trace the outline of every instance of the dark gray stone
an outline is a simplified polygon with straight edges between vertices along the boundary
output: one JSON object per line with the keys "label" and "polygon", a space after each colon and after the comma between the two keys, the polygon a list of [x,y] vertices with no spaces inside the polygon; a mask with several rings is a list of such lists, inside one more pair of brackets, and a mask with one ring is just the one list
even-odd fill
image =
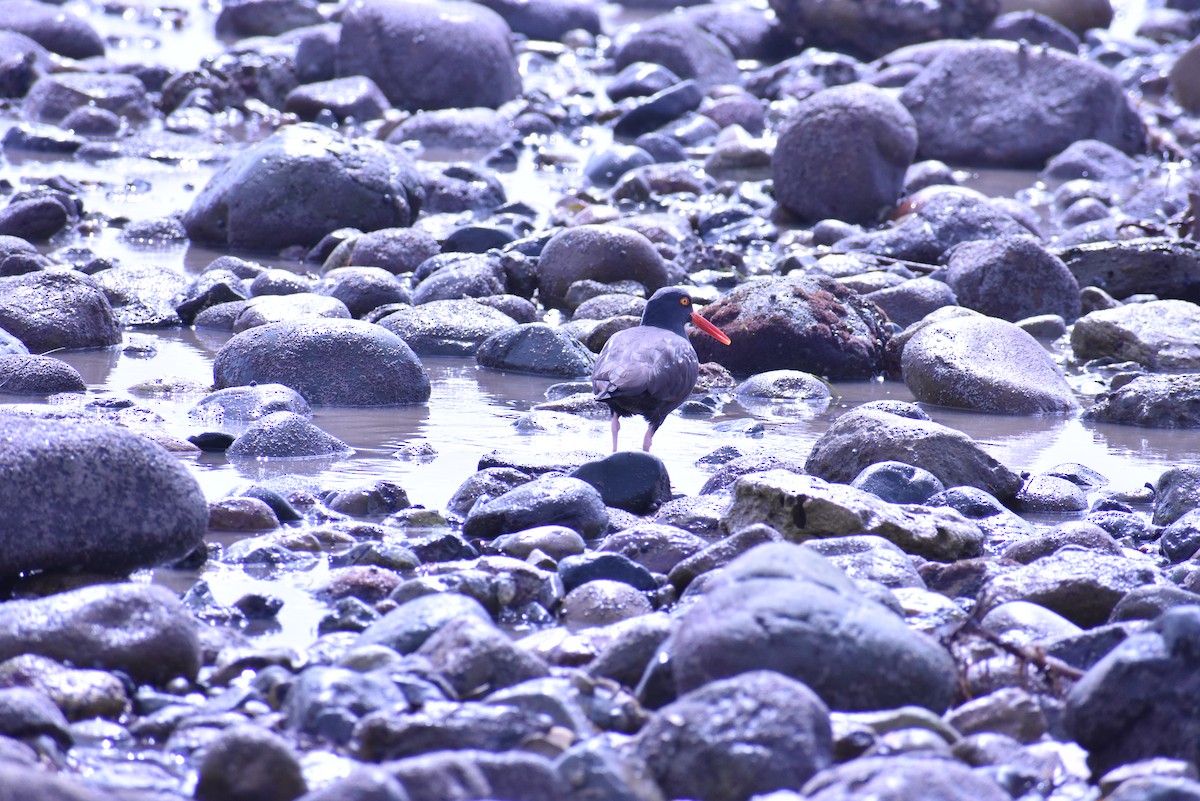
{"label": "dark gray stone", "polygon": [[312,121],[324,112],[332,114],[339,121],[352,119],[360,123],[381,118],[390,105],[381,90],[371,79],[364,76],[350,76],[343,78],[305,84],[297,87],[288,93],[283,110],[296,114],[303,121]]}
{"label": "dark gray stone", "polygon": [[34,600],[11,600],[0,606],[0,662],[24,654],[37,654],[84,668],[95,668],[126,673],[136,681],[161,685],[177,677],[194,679],[201,665],[201,648],[194,618],[172,591],[154,584],[104,584],[73,590]]}
{"label": "dark gray stone", "polygon": [[683,79],[694,79],[704,87],[738,83],[740,77],[733,55],[722,41],[702,29],[682,15],[660,15],[639,26],[633,26],[618,38],[613,58],[618,70],[638,62],[650,62],[662,65]]}
{"label": "dark gray stone", "polygon": [[[733,677],[755,670],[773,670],[807,683],[832,709],[851,711],[888,708],[914,704],[940,713],[951,703],[957,690],[954,660],[936,641],[908,629],[902,618],[861,594],[846,575],[813,551],[798,545],[779,543],[759,546],[737,557],[683,614],[667,648],[676,689],[683,694],[717,679]],[[891,666],[885,674],[877,670],[879,663]],[[854,619],[852,632],[845,624]]]}
{"label": "dark gray stone", "polygon": [[781,125],[772,160],[772,176],[776,199],[801,219],[813,221],[830,218],[856,223],[875,222],[881,212],[895,205],[904,188],[905,173],[917,149],[916,126],[906,108],[882,90],[860,83],[821,91],[800,102]]}
{"label": "dark gray stone", "polygon": [[113,311],[102,290],[92,278],[75,272],[39,272],[0,278],[0,327],[20,340],[33,353],[44,353],[53,350],[106,347],[121,342],[121,334]]}
{"label": "dark gray stone", "polygon": [[866,378],[883,372],[883,347],[888,338],[884,314],[879,309],[848,288],[826,277],[786,277],[750,281],[705,308],[703,315],[728,335],[732,342],[728,347],[697,330],[688,334],[701,362],[714,361],[739,374],[750,374],[782,369],[801,370],[834,379]]}
{"label": "dark gray stone", "polygon": [[464,534],[471,537],[492,539],[500,535],[543,525],[565,525],[577,531],[586,538],[595,538],[606,528],[608,517],[602,498],[596,489],[582,480],[559,475],[548,475],[520,485],[497,497],[479,502],[472,506],[464,523]]}
{"label": "dark gray stone", "polygon": [[[471,2],[451,5],[397,4],[373,0],[350,8],[343,18],[336,63],[338,76],[362,75],[373,79],[394,106],[405,110],[478,107],[496,108],[516,97],[522,87],[509,27],[497,13]],[[412,45],[399,50],[391,44],[400,40]]]}
{"label": "dark gray stone", "polygon": [[307,785],[301,771],[299,756],[282,737],[259,725],[247,723],[224,730],[205,747],[199,766],[195,796],[198,801],[230,801],[253,798],[262,801],[292,801],[307,792]]}
{"label": "dark gray stone", "polygon": [[312,411],[306,400],[297,391],[281,384],[256,384],[249,386],[232,387],[215,391],[204,397],[189,410],[189,416],[208,425],[236,428],[276,412],[290,412],[306,417],[311,417]]}
{"label": "dark gray stone", "polygon": [[863,757],[840,764],[818,774],[803,787],[803,797],[817,801],[849,801],[867,794],[882,801],[902,801],[919,798],[929,801],[1006,801],[1012,796],[986,774],[975,770],[953,759],[933,758],[916,754],[901,755]]}
{"label": "dark gray stone", "polygon": [[0,356],[0,393],[24,395],[48,395],[63,392],[82,393],[88,390],[81,373],[69,364],[51,356],[9,354]]}
{"label": "dark gray stone", "polygon": [[870,465],[862,470],[851,482],[851,486],[871,493],[890,503],[913,504],[921,504],[937,493],[945,489],[943,483],[935,476],[927,470],[897,461],[884,461]]}
{"label": "dark gray stone", "polygon": [[944,280],[954,292],[959,304],[990,316],[1013,322],[1040,314],[1057,314],[1069,323],[1080,315],[1079,287],[1075,278],[1059,258],[1051,254],[1041,243],[1030,235],[964,243],[951,251]]}
{"label": "dark gray stone", "polygon": [[255,421],[230,446],[226,452],[229,457],[257,459],[270,458],[298,458],[320,456],[344,456],[353,453],[353,449],[345,443],[322,430],[307,420],[305,416],[287,411],[269,413]]}
{"label": "dark gray stone", "polygon": [[693,798],[699,801],[738,801],[782,788],[796,788],[832,762],[833,740],[827,706],[805,684],[775,672],[764,670],[748,672],[702,686],[656,712],[639,734],[634,745],[665,793],[674,798]]}
{"label": "dark gray stone", "polygon": [[478,302],[473,297],[450,300],[435,300],[410,308],[401,309],[379,320],[379,325],[401,337],[419,355],[473,357],[480,344],[492,336],[516,325],[516,321],[504,313]]}
{"label": "dark gray stone", "polygon": [[668,272],[662,258],[651,242],[639,232],[610,225],[584,225],[568,228],[556,234],[545,244],[537,263],[538,292],[543,303],[548,307],[565,308],[568,289],[577,281],[589,280],[606,283],[628,280],[636,281],[652,292],[668,283]]}
{"label": "dark gray stone", "polygon": [[[278,249],[293,245],[313,246],[334,229],[351,226],[364,230],[407,226],[416,218],[423,201],[419,175],[410,160],[394,148],[370,139],[345,139],[329,129],[307,123],[283,127],[272,136],[240,153],[217,171],[184,214],[183,221],[191,239],[235,248]],[[281,196],[288,196],[293,202],[278,203]]]}
{"label": "dark gray stone", "polygon": [[356,641],[357,646],[382,644],[402,654],[412,653],[418,649],[439,629],[451,620],[464,615],[473,616],[490,623],[491,617],[483,606],[473,598],[456,593],[446,592],[418,596],[401,604],[363,632]]}
{"label": "dark gray stone", "polygon": [[475,354],[477,363],[484,367],[543,375],[570,377],[586,376],[590,373],[594,357],[584,345],[561,329],[544,323],[528,323],[508,327],[491,336],[480,344]]}
{"label": "dark gray stone", "polygon": [[671,499],[671,489],[670,478],[665,465],[658,457],[645,452],[623,451],[611,455],[597,462],[590,462],[579,467],[570,473],[572,477],[581,479],[597,489],[606,506],[615,507],[640,515],[651,514],[663,503]]}

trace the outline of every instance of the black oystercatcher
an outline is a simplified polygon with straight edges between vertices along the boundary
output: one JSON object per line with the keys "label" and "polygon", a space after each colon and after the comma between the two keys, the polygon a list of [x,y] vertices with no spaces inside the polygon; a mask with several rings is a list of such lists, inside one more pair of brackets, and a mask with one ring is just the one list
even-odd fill
{"label": "black oystercatcher", "polygon": [[648,421],[648,428],[643,441],[643,450],[649,451],[653,436],[668,415],[690,395],[698,378],[699,364],[696,352],[685,335],[685,324],[690,321],[704,332],[727,345],[731,340],[718,328],[694,311],[690,295],[680,288],[667,287],[658,290],[646,303],[640,326],[618,332],[608,340],[594,365],[592,383],[596,399],[608,405],[612,411],[611,425],[614,453],[616,449],[621,416],[641,415]]}

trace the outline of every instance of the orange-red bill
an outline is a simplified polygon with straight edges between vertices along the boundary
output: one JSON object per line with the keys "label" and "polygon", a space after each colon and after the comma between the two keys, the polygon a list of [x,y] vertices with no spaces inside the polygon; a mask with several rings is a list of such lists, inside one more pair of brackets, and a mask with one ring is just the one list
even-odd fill
{"label": "orange-red bill", "polygon": [[717,327],[699,314],[698,312],[693,312],[691,316],[691,322],[702,331],[726,345],[730,345],[731,341],[729,337]]}

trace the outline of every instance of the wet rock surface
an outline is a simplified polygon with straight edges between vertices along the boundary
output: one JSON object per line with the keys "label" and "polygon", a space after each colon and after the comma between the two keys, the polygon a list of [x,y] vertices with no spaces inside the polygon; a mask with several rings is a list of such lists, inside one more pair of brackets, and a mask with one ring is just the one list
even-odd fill
{"label": "wet rock surface", "polygon": [[[1195,797],[1194,643],[1200,609],[1200,425],[1196,410],[1200,180],[1195,3],[818,0],[593,4],[582,0],[366,1],[338,8],[305,0],[55,5],[9,0],[0,15],[0,799],[416,801],[737,801],[809,798],[1058,799]],[[685,327],[701,363],[697,385],[648,452],[609,451],[609,417],[586,381],[597,353],[614,333],[638,325],[656,289],[684,287],[688,308],[725,330],[730,346]]]}

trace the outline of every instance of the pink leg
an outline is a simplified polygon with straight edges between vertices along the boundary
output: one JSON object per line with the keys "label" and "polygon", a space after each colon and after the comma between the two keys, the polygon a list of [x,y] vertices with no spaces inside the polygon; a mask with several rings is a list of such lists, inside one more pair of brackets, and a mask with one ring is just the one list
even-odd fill
{"label": "pink leg", "polygon": [[614,454],[617,450],[618,446],[618,434],[620,427],[620,419],[618,415],[614,414],[611,417],[611,427],[613,450]]}
{"label": "pink leg", "polygon": [[643,451],[648,452],[650,451],[652,441],[654,433],[654,429],[652,426],[648,426],[643,442]]}

